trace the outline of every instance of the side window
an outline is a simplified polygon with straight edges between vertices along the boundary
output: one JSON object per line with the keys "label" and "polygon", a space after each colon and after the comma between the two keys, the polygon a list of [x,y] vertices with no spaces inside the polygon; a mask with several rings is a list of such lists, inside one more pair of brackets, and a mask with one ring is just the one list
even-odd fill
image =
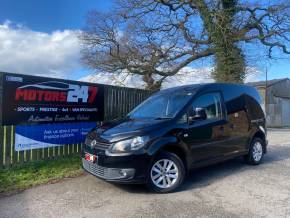
{"label": "side window", "polygon": [[194,110],[197,108],[203,108],[205,111],[206,115],[206,119],[218,119],[223,117],[222,110],[222,102],[220,93],[216,92],[212,92],[214,93],[209,93],[202,95],[195,99],[192,105],[192,109]]}
{"label": "side window", "polygon": [[178,121],[178,123],[184,124],[182,123],[187,123],[187,113],[183,114],[183,115]]}

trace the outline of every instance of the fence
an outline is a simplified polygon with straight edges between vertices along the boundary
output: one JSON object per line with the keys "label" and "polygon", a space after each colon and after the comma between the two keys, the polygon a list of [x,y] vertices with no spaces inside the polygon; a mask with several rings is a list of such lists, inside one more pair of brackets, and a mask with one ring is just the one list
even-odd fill
{"label": "fence", "polygon": [[[30,161],[43,160],[49,160],[67,156],[80,153],[81,149],[81,144],[77,144],[63,145],[56,147],[43,148],[39,149],[34,149],[23,151],[15,151],[14,144],[15,146],[15,126],[0,126],[0,168],[6,167],[10,167],[17,164],[22,164]],[[126,114],[136,106],[150,95],[150,92],[148,91],[136,89],[119,87],[111,86],[105,86],[105,120],[108,120],[124,116]]]}

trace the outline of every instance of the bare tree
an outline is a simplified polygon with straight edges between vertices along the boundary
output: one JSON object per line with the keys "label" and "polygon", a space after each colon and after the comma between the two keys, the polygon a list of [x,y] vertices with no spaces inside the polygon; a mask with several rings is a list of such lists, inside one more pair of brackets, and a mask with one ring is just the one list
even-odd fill
{"label": "bare tree", "polygon": [[286,54],[290,54],[289,48],[290,36],[290,5],[288,1],[278,3],[266,4],[262,0],[257,3],[251,3],[234,0],[133,0],[119,0],[111,13],[101,13],[93,11],[88,14],[87,26],[80,36],[83,47],[83,62],[92,68],[112,73],[126,72],[141,75],[146,83],[148,89],[159,89],[164,78],[177,74],[184,67],[199,59],[213,56],[215,61],[215,70],[213,74],[216,81],[233,82],[243,82],[245,77],[246,57],[242,47],[250,43],[260,43],[268,49],[269,58],[272,56],[272,52],[276,49]]}

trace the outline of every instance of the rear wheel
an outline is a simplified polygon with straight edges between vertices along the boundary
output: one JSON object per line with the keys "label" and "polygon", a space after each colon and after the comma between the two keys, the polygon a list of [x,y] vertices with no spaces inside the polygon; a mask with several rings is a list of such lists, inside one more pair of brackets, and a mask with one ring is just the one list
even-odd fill
{"label": "rear wheel", "polygon": [[162,193],[166,193],[171,192],[178,188],[183,181],[185,176],[185,169],[184,165],[182,161],[178,156],[173,153],[167,152],[162,152],[153,162],[147,176],[148,176],[148,187],[152,190],[156,192]]}
{"label": "rear wheel", "polygon": [[264,141],[262,139],[258,138],[254,138],[251,143],[249,150],[249,152],[245,157],[246,162],[253,165],[257,165],[260,164],[263,158],[265,152],[264,151]]}

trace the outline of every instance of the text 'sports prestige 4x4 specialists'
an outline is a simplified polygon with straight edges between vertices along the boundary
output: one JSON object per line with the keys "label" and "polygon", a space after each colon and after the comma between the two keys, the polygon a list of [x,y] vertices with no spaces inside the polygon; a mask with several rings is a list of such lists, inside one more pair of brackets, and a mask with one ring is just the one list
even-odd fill
{"label": "text 'sports prestige 4x4 specialists'", "polygon": [[157,192],[169,192],[175,190],[183,181],[188,170],[233,158],[243,155],[247,162],[254,165],[259,164],[267,150],[267,145],[265,123],[265,116],[260,105],[260,96],[254,88],[242,85],[212,83],[208,84],[183,86],[160,91],[150,97],[138,106],[123,119],[105,123],[93,129],[87,136],[82,153],[83,166],[85,170],[98,177],[111,182],[126,183],[146,183],[148,187]]}

